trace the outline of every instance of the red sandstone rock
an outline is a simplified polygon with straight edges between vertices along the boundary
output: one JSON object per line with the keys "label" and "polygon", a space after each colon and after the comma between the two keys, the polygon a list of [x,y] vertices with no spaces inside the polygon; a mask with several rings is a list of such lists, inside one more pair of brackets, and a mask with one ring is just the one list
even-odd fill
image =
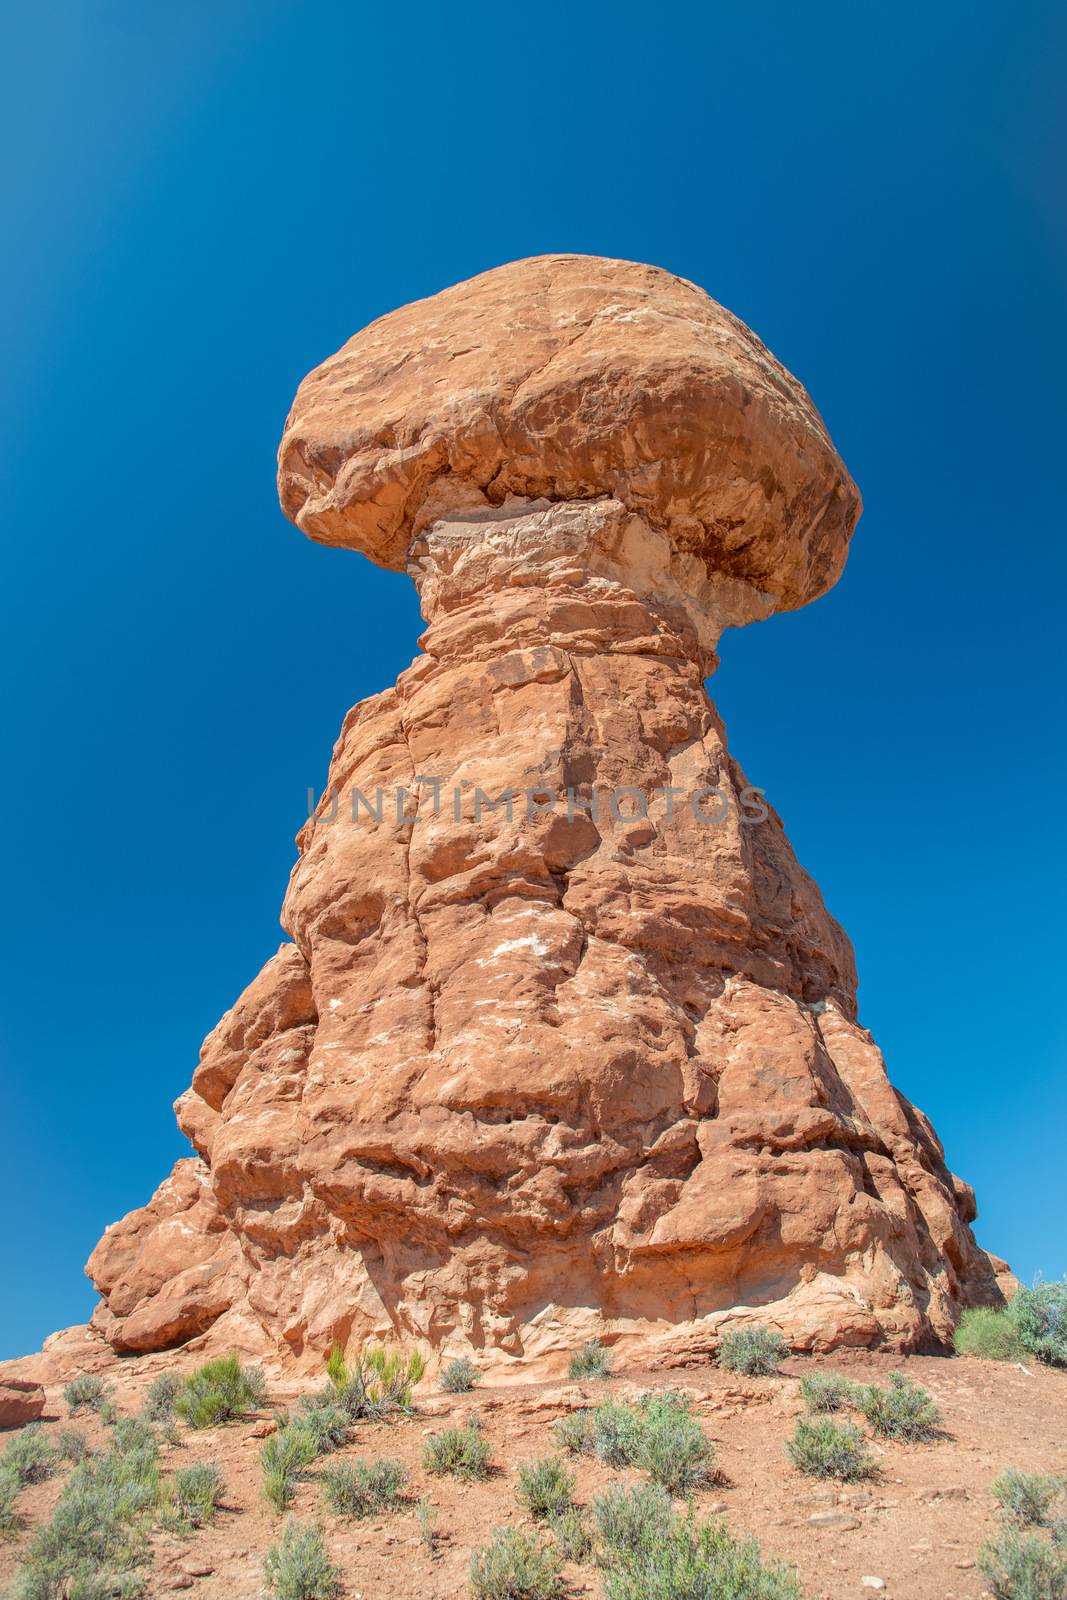
{"label": "red sandstone rock", "polygon": [[6,1374],[0,1375],[0,1428],[6,1429],[20,1426],[40,1418],[45,1408],[45,1390],[40,1384],[30,1380],[14,1377]]}
{"label": "red sandstone rock", "polygon": [[[503,268],[373,323],[302,383],[281,444],[280,487],[284,508],[314,538],[360,550],[415,579],[427,624],[422,653],[392,688],[356,706],[343,723],[319,814],[303,830],[283,913],[285,944],[208,1039],[178,1115],[199,1156],[180,1163],[148,1205],[108,1230],[88,1265],[105,1301],[94,1325],[117,1351],[150,1351],[190,1340],[311,1360],[349,1334],[395,1333],[445,1347],[546,1357],[593,1333],[681,1358],[708,1353],[725,1323],[768,1322],[802,1349],[881,1343],[903,1348],[948,1338],[962,1304],[999,1299],[992,1266],[972,1238],[973,1194],[949,1173],[929,1122],[890,1086],[878,1048],[857,1020],[853,951],[793,853],[778,818],[750,794],[703,684],[721,631],[823,593],[841,570],[860,501],[808,397],[744,326],[691,285],[646,266],[552,256]],[[625,786],[628,804],[588,806]],[[544,809],[527,812],[524,791],[544,791]],[[485,803],[518,791],[512,815]],[[353,789],[369,803],[351,819]]]}

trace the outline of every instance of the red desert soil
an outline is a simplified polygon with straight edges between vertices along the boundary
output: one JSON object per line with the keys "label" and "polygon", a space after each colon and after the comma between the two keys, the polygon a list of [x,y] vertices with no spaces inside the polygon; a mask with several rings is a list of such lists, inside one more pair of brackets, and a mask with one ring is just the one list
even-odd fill
{"label": "red desert soil", "polygon": [[[658,1372],[626,1367],[606,1382],[481,1385],[472,1395],[444,1396],[427,1379],[416,1393],[417,1415],[393,1424],[359,1425],[340,1459],[395,1457],[407,1463],[412,1475],[410,1504],[398,1514],[349,1524],[330,1514],[314,1475],[300,1487],[294,1510],[299,1519],[321,1519],[332,1555],[343,1570],[345,1600],[447,1600],[467,1593],[469,1556],[501,1522],[531,1525],[515,1499],[518,1463],[553,1452],[552,1423],[567,1411],[612,1395],[625,1399],[651,1387],[687,1390],[717,1451],[722,1479],[696,1498],[699,1515],[724,1513],[732,1530],[757,1535],[766,1553],[796,1564],[806,1597],[830,1600],[877,1591],[862,1579],[880,1577],[891,1600],[975,1600],[986,1592],[974,1555],[998,1522],[991,1482],[1006,1467],[1067,1473],[1067,1377],[1052,1371],[959,1359],[845,1354],[827,1360],[790,1359],[774,1379],[744,1379],[707,1367]],[[262,1560],[283,1524],[261,1499],[258,1456],[265,1413],[201,1433],[183,1431],[181,1446],[163,1446],[162,1463],[168,1470],[202,1460],[218,1462],[227,1485],[226,1506],[213,1525],[185,1539],[157,1533],[145,1592],[153,1597],[191,1589],[206,1600],[259,1596],[263,1585]],[[930,1388],[943,1413],[943,1437],[927,1445],[874,1444],[881,1475],[869,1485],[850,1487],[804,1478],[789,1464],[784,1448],[801,1408],[798,1377],[814,1370],[840,1370],[856,1381],[884,1381],[895,1367]],[[497,1471],[485,1485],[428,1476],[420,1463],[424,1435],[463,1417],[473,1403],[481,1411]],[[62,1478],[25,1489],[18,1504],[25,1523],[18,1537],[0,1546],[0,1588],[6,1588],[33,1528],[47,1516],[60,1490]],[[579,1501],[586,1502],[609,1483],[638,1478],[583,1459],[576,1463]],[[420,1538],[413,1503],[422,1495],[436,1507],[440,1549],[431,1557]],[[569,1566],[570,1592],[600,1594],[601,1578],[594,1566]],[[147,1379],[141,1375],[116,1385],[120,1410],[134,1412]],[[68,1426],[60,1391],[49,1389],[45,1426]],[[104,1443],[108,1429],[95,1417],[74,1419],[93,1444]],[[272,1390],[271,1398],[290,1403],[300,1391],[290,1384]],[[827,1512],[836,1513],[837,1525],[819,1525]]]}

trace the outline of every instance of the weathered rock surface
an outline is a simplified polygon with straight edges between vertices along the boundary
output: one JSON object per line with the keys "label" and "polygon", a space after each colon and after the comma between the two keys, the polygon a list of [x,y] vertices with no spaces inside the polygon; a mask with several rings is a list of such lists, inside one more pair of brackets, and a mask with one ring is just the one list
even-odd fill
{"label": "weathered rock surface", "polygon": [[808,397],[744,326],[691,285],[647,266],[551,256],[503,268],[373,323],[302,383],[280,447],[280,490],[285,511],[316,540],[357,549],[415,579],[428,625],[421,654],[394,686],[348,713],[317,816],[304,827],[283,913],[285,943],[210,1036],[177,1116],[199,1155],[181,1162],[146,1207],[107,1230],[87,1267],[105,1299],[94,1325],[116,1351],[150,1351],[192,1340],[316,1361],[335,1338],[388,1330],[443,1346],[541,1357],[593,1333],[699,1356],[724,1322],[769,1322],[803,1349],[880,1343],[905,1349],[948,1337],[962,1304],[998,1299],[992,1264],[972,1239],[973,1193],[949,1173],[930,1123],[890,1086],[879,1050],[857,1020],[853,951],[794,856],[778,818],[749,790],[704,687],[721,630],[815,598],[838,577],[860,501]]}
{"label": "weathered rock surface", "polygon": [[45,1407],[45,1390],[39,1383],[26,1379],[18,1378],[5,1373],[0,1376],[0,1429],[17,1427],[36,1420],[42,1415]]}

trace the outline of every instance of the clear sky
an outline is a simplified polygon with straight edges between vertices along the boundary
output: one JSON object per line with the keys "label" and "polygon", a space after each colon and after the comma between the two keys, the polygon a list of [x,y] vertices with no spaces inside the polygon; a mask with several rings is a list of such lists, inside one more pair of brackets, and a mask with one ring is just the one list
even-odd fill
{"label": "clear sky", "polygon": [[812,392],[867,503],[844,579],[824,602],[725,638],[713,691],[750,780],[764,787],[858,952],[862,1019],[883,1046],[895,1083],[931,1115],[954,1169],[977,1186],[980,1240],[1027,1276],[1067,1269],[1063,808],[1064,378],[1067,366],[1064,76],[1067,11],[1049,0],[716,4],[369,5],[267,0],[43,2],[10,10],[5,26],[2,442],[5,870],[0,1197],[4,1285],[0,1356],[17,1355],[92,1309],[82,1264],[104,1225],[145,1200],[185,1148],[169,1105],[188,1084],[201,1039],[281,940],[277,917],[309,784],[319,786],[345,709],[391,681],[414,653],[419,618],[409,582],[303,540],[276,508],[273,452],[297,380],[373,316],[507,260],[551,250],[649,260],[696,281],[747,321]]}

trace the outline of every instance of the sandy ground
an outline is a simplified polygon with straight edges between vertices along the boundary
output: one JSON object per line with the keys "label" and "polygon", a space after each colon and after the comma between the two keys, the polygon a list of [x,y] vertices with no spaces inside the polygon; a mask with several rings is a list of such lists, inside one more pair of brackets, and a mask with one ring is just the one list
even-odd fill
{"label": "sandy ground", "polygon": [[[344,1600],[448,1600],[467,1593],[469,1556],[502,1523],[533,1526],[515,1500],[517,1463],[553,1452],[552,1423],[577,1405],[666,1386],[688,1391],[717,1450],[721,1479],[696,1498],[698,1514],[724,1513],[732,1530],[757,1535],[765,1551],[796,1566],[806,1597],[834,1600],[878,1591],[863,1578],[880,1578],[891,1600],[974,1600],[986,1592],[974,1555],[998,1522],[990,1483],[1006,1467],[1067,1473],[1067,1375],[1043,1369],[934,1357],[894,1358],[845,1353],[825,1360],[790,1359],[774,1379],[740,1379],[710,1366],[655,1373],[627,1367],[603,1383],[480,1386],[472,1396],[443,1397],[427,1379],[416,1392],[417,1414],[407,1421],[358,1426],[351,1444],[331,1460],[394,1456],[411,1468],[411,1502],[397,1515],[346,1524],[331,1514],[313,1474],[301,1487],[293,1510],[299,1518],[320,1520],[344,1579]],[[226,1505],[213,1524],[184,1539],[157,1533],[146,1584],[149,1597],[192,1591],[203,1600],[244,1600],[261,1592],[263,1554],[278,1537],[282,1522],[261,1500],[257,1429],[269,1412],[219,1428],[183,1435],[183,1444],[163,1448],[164,1469],[209,1459],[220,1464],[227,1487]],[[870,1484],[849,1488],[804,1478],[789,1463],[784,1446],[802,1409],[798,1377],[816,1369],[842,1371],[856,1381],[884,1381],[895,1366],[930,1388],[943,1413],[943,1436],[927,1445],[874,1444],[880,1475]],[[462,1419],[473,1403],[482,1413],[496,1469],[488,1482],[471,1486],[426,1474],[420,1462],[425,1434]],[[5,1589],[33,1527],[48,1516],[62,1479],[26,1488],[19,1502],[24,1530],[0,1547],[0,1590]],[[606,1485],[638,1478],[584,1459],[576,1462],[579,1501],[586,1502]],[[49,1395],[46,1427],[79,1426],[95,1444],[108,1433],[97,1418],[68,1424],[58,1391]],[[440,1544],[432,1555],[421,1541],[413,1504],[419,1495],[436,1507]],[[594,1566],[571,1566],[565,1569],[572,1594],[601,1594],[601,1576]],[[143,1384],[135,1381],[117,1386],[120,1410],[135,1412]],[[291,1402],[295,1391],[278,1389],[277,1400]]]}

